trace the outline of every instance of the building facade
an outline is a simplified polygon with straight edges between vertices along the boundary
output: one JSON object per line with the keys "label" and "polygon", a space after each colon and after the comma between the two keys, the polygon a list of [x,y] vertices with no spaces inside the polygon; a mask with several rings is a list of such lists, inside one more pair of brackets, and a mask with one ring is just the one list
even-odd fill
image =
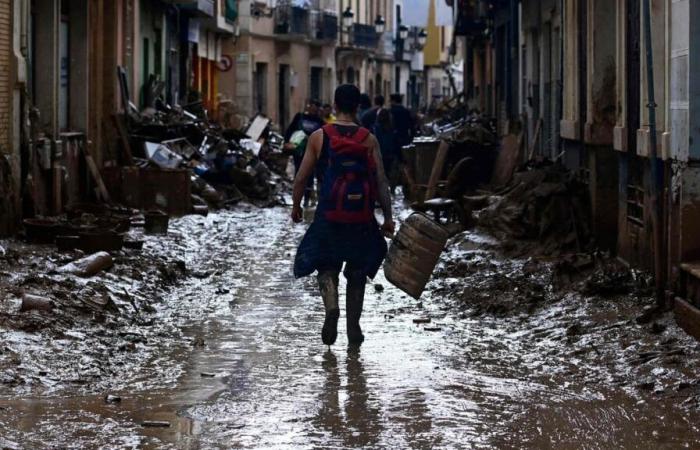
{"label": "building facade", "polygon": [[307,100],[312,99],[329,102],[335,86],[335,47],[338,36],[337,3],[331,0],[316,1],[302,6],[290,1],[266,1],[248,0],[240,2],[240,35],[233,46],[226,48],[225,54],[233,60],[233,72],[226,76],[235,80],[233,89],[236,106],[241,114],[249,116],[259,113],[265,115],[283,128],[287,126],[294,114],[304,110]]}
{"label": "building facade", "polygon": [[10,0],[0,0],[0,7],[0,235],[4,235],[14,232],[17,228],[20,212],[20,193],[21,189],[20,178],[20,124],[18,112],[21,107],[21,99],[20,90],[24,80],[23,61],[19,52],[21,33],[15,28],[15,24],[21,14],[22,7],[21,2]]}
{"label": "building facade", "polygon": [[450,99],[458,94],[457,87],[452,70],[453,65],[460,46],[458,40],[454,39],[454,31],[452,26],[440,26],[437,21],[436,0],[431,0],[429,4],[426,32],[426,42],[423,49],[425,89],[424,96],[427,106],[432,107],[436,106],[443,101]]}
{"label": "building facade", "polygon": [[[533,155],[561,161],[589,185],[592,226],[599,244],[630,265],[654,272],[666,296],[666,304],[681,304],[679,319],[688,330],[700,324],[700,298],[696,295],[700,280],[700,239],[696,230],[700,221],[700,155],[694,92],[700,91],[700,80],[694,74],[693,48],[700,47],[700,34],[696,19],[700,19],[700,6],[689,0],[649,0],[648,33],[644,9],[646,0],[542,0],[458,0],[457,32],[466,44],[465,90],[469,103],[498,118],[503,133],[523,131],[527,148],[535,150]],[[656,147],[653,146],[651,116],[652,108],[655,116]],[[682,317],[692,317],[691,324]]]}

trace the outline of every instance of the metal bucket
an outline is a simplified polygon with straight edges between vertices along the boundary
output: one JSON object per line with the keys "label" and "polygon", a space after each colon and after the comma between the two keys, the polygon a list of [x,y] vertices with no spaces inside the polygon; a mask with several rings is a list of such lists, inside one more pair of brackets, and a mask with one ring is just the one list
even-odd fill
{"label": "metal bucket", "polygon": [[421,295],[432,274],[447,241],[449,234],[445,228],[422,213],[414,213],[404,222],[391,244],[384,265],[384,273],[388,281],[417,300]]}

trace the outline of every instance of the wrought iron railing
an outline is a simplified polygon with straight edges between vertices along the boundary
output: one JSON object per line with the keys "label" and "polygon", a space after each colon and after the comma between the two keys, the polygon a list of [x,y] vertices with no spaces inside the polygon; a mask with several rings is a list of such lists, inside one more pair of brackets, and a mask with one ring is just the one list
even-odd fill
{"label": "wrought iron railing", "polygon": [[275,33],[299,36],[313,40],[334,41],[338,38],[338,19],[335,11],[328,9],[328,4],[335,3],[330,0],[313,0],[309,5],[304,7],[293,5],[290,0],[279,0],[275,12]]}
{"label": "wrought iron railing", "polygon": [[354,23],[352,29],[352,33],[351,37],[352,43],[355,47],[360,47],[374,49],[377,47],[378,41],[378,35],[373,25],[362,24]]}
{"label": "wrought iron railing", "polygon": [[275,10],[275,32],[278,34],[309,35],[309,11],[306,7],[295,6],[286,2],[284,3],[280,2]]}
{"label": "wrought iron railing", "polygon": [[312,18],[311,27],[311,38],[313,39],[327,41],[333,41],[337,40],[338,34],[338,19],[336,15],[320,11],[312,11],[311,18]]}

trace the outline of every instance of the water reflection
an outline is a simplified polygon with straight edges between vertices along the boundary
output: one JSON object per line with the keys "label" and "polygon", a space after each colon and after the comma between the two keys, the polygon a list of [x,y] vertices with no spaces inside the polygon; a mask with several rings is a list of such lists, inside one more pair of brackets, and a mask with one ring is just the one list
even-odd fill
{"label": "water reflection", "polygon": [[439,434],[435,435],[431,433],[433,429],[433,422],[425,393],[419,389],[411,389],[402,394],[400,401],[400,405],[405,405],[399,413],[395,420],[402,425],[407,443],[412,449],[426,449],[433,448],[442,442]]}
{"label": "water reflection", "polygon": [[361,358],[360,348],[350,346],[345,361],[345,369],[346,379],[344,387],[339,368],[338,359],[332,351],[328,351],[323,355],[322,364],[323,373],[325,377],[324,385],[320,395],[318,413],[314,420],[315,426],[329,434],[332,440],[338,440],[345,447],[370,447],[378,444],[383,428],[381,422],[381,410],[375,395],[368,387],[363,364]]}

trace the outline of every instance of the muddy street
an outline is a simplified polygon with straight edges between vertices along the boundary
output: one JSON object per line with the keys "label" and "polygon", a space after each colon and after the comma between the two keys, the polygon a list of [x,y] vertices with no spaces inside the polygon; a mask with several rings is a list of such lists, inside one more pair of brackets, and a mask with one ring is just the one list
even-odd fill
{"label": "muddy street", "polygon": [[[554,295],[545,288],[544,300],[526,309],[491,309],[454,298],[468,284],[483,294],[524,301],[532,294],[517,295],[523,272],[544,276],[546,265],[536,271],[524,269],[528,261],[495,258],[493,238],[470,231],[452,241],[422,302],[410,299],[379,276],[369,287],[362,324],[367,339],[360,349],[348,347],[344,320],[340,321],[338,342],[329,350],[319,341],[323,312],[314,279],[295,281],[291,274],[291,260],[304,228],[290,225],[287,208],[262,210],[241,208],[204,216],[179,218],[166,238],[148,238],[144,252],[161,252],[184,260],[188,275],[153,302],[152,323],[140,327],[143,338],[134,340],[134,347],[114,348],[110,357],[123,361],[95,383],[70,383],[46,373],[30,382],[0,388],[0,448],[602,448],[693,448],[700,445],[697,374],[699,347],[667,318],[658,319],[654,332],[634,321],[646,304],[634,295],[622,300],[586,298],[578,294]],[[38,338],[30,332],[3,331],[4,353]],[[466,261],[478,270],[450,271],[450,261]],[[82,338],[78,332],[64,338],[67,348]],[[500,288],[490,281],[494,272],[501,275]],[[652,362],[639,360],[650,352],[657,352]],[[20,360],[17,372],[30,363]]]}

